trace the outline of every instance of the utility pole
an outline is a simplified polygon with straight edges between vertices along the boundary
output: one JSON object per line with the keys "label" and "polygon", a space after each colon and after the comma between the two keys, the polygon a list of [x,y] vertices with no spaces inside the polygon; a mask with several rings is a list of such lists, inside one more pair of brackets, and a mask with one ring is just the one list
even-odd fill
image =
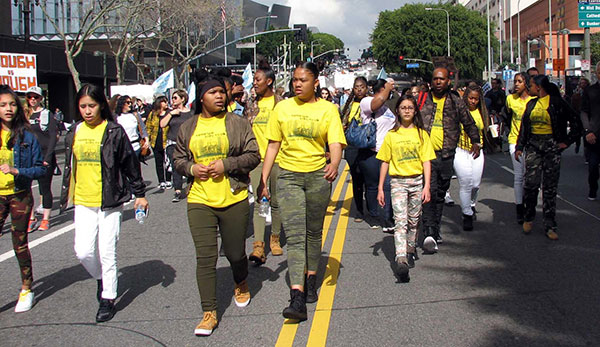
{"label": "utility pole", "polygon": [[589,79],[591,78],[591,68],[592,70],[591,61],[591,51],[590,47],[591,43],[590,33],[590,29],[591,28],[587,27],[584,30],[584,59],[587,60],[590,65],[589,69],[585,72],[585,77]]}
{"label": "utility pole", "polygon": [[550,77],[552,77],[553,73],[553,69],[552,65],[553,61],[553,54],[552,43],[553,39],[552,28],[552,13],[551,4],[552,0],[548,0],[549,12],[549,19],[548,17],[549,25],[549,55],[550,73]]}
{"label": "utility pole", "polygon": [[487,14],[487,35],[488,57],[488,74],[487,79],[488,83],[491,83],[492,66],[491,47],[490,18],[490,6],[489,1],[491,0],[486,0]]}

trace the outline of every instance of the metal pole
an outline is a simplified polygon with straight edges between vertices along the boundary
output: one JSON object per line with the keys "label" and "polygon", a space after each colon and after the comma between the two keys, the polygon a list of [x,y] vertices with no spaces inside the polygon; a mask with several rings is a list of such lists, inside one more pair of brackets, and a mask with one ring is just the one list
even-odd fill
{"label": "metal pole", "polygon": [[449,13],[447,10],[440,8],[428,8],[430,7],[424,9],[427,11],[442,11],[446,12],[447,18],[447,56],[450,56],[450,24]]}
{"label": "metal pole", "polygon": [[29,53],[30,29],[30,12],[31,14],[30,5],[30,1],[28,0],[23,0],[23,6],[24,26],[24,47],[25,53]]}
{"label": "metal pole", "polygon": [[510,42],[510,60],[511,64],[514,64],[514,60],[513,41],[513,23],[512,25],[513,19],[511,1],[512,0],[509,0],[508,3],[509,18],[510,20],[509,26]]}
{"label": "metal pole", "polygon": [[489,0],[486,0],[487,16],[487,36],[488,56],[488,75],[487,77],[488,83],[492,83],[491,82],[492,64],[491,55],[491,48],[490,27],[490,7]]}
{"label": "metal pole", "polygon": [[530,63],[530,41],[528,38],[527,43],[527,64],[525,65],[528,69],[530,66],[529,67]]}
{"label": "metal pole", "polygon": [[550,72],[550,76],[554,75],[553,74],[553,69],[552,65],[553,57],[552,42],[553,38],[552,31],[552,15],[551,4],[552,0],[548,0],[549,10],[549,54]]}
{"label": "metal pole", "polygon": [[590,34],[590,29],[591,28],[587,27],[584,30],[584,59],[588,61],[588,64],[590,64],[590,68],[585,72],[585,77],[589,79],[591,78],[591,68],[592,70],[591,61],[591,56],[590,41],[591,43]]}
{"label": "metal pole", "polygon": [[499,35],[499,41],[500,45],[499,50],[499,66],[500,66],[499,70],[503,69],[502,68],[503,56],[502,41],[503,43],[503,28],[504,24],[503,21],[502,2],[503,1],[499,0],[499,13],[498,11],[500,24],[499,27],[500,30]]}
{"label": "metal pole", "polygon": [[518,10],[517,17],[517,22],[518,42],[518,53],[519,65],[519,69],[522,65],[521,48],[522,41],[521,40],[520,21],[520,0],[518,0],[517,5],[517,12]]}
{"label": "metal pole", "polygon": [[223,16],[223,22],[224,28],[223,32],[224,40],[224,64],[226,67],[228,62],[227,55],[227,42],[226,27],[227,29],[226,22],[226,18],[227,17]]}

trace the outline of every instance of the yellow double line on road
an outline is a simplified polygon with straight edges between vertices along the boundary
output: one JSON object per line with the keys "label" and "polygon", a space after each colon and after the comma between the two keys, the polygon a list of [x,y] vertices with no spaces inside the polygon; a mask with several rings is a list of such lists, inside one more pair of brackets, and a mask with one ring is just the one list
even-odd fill
{"label": "yellow double line on road", "polygon": [[[310,346],[325,346],[331,314],[337,283],[348,222],[350,209],[353,196],[351,187],[348,187],[341,208],[342,213],[338,219],[334,238],[329,257],[314,316],[307,345]],[[322,246],[325,243],[338,202],[348,174],[348,167],[346,167],[338,181],[328,208],[323,227],[323,231]],[[298,325],[295,321],[285,320],[282,326],[276,345],[278,347],[283,347],[292,346],[298,329]]]}

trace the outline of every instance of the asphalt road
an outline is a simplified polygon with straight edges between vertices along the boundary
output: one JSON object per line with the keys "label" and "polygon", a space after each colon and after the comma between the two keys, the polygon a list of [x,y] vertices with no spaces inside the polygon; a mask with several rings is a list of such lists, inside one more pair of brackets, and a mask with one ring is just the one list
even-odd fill
{"label": "asphalt road", "polygon": [[[459,206],[445,208],[442,231],[444,240],[437,255],[422,255],[411,275],[411,283],[400,283],[390,267],[394,257],[392,236],[353,221],[348,214],[351,198],[348,175],[342,174],[335,187],[326,223],[329,227],[324,245],[319,279],[323,278],[318,304],[309,304],[309,320],[299,324],[285,323],[280,311],[289,303],[286,256],[269,257],[265,266],[250,268],[249,281],[252,301],[248,307],[241,309],[232,304],[233,280],[225,257],[218,260],[218,299],[220,324],[211,337],[195,337],[192,331],[203,315],[195,279],[195,252],[187,224],[186,202],[171,203],[172,191],[157,190],[153,159],[143,169],[151,211],[146,224],[141,226],[135,221],[131,204],[125,208],[118,250],[119,272],[118,312],[111,322],[96,325],[95,283],[76,259],[73,250],[72,209],[60,217],[53,210],[51,230],[30,234],[37,303],[30,312],[15,314],[13,310],[18,295],[20,279],[7,225],[0,240],[0,344],[4,346],[204,346],[304,346],[502,346],[600,346],[600,305],[598,269],[600,265],[600,202],[587,201],[586,166],[581,155],[570,149],[563,156],[557,215],[560,240],[553,242],[544,237],[539,213],[532,235],[523,235],[515,221],[510,160],[505,152],[487,156],[474,232],[462,232]],[[453,179],[451,190],[453,197],[458,198],[458,183]],[[59,179],[54,177],[54,194],[59,195]],[[246,247],[250,253],[252,241],[250,236]]]}

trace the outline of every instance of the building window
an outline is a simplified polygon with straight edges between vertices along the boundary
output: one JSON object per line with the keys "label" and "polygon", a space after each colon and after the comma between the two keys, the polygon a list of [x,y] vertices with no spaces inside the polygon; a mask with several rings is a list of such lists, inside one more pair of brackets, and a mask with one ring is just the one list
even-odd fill
{"label": "building window", "polygon": [[569,51],[569,56],[571,56],[576,55],[576,56],[580,55],[581,49],[581,47],[571,47],[567,50]]}

